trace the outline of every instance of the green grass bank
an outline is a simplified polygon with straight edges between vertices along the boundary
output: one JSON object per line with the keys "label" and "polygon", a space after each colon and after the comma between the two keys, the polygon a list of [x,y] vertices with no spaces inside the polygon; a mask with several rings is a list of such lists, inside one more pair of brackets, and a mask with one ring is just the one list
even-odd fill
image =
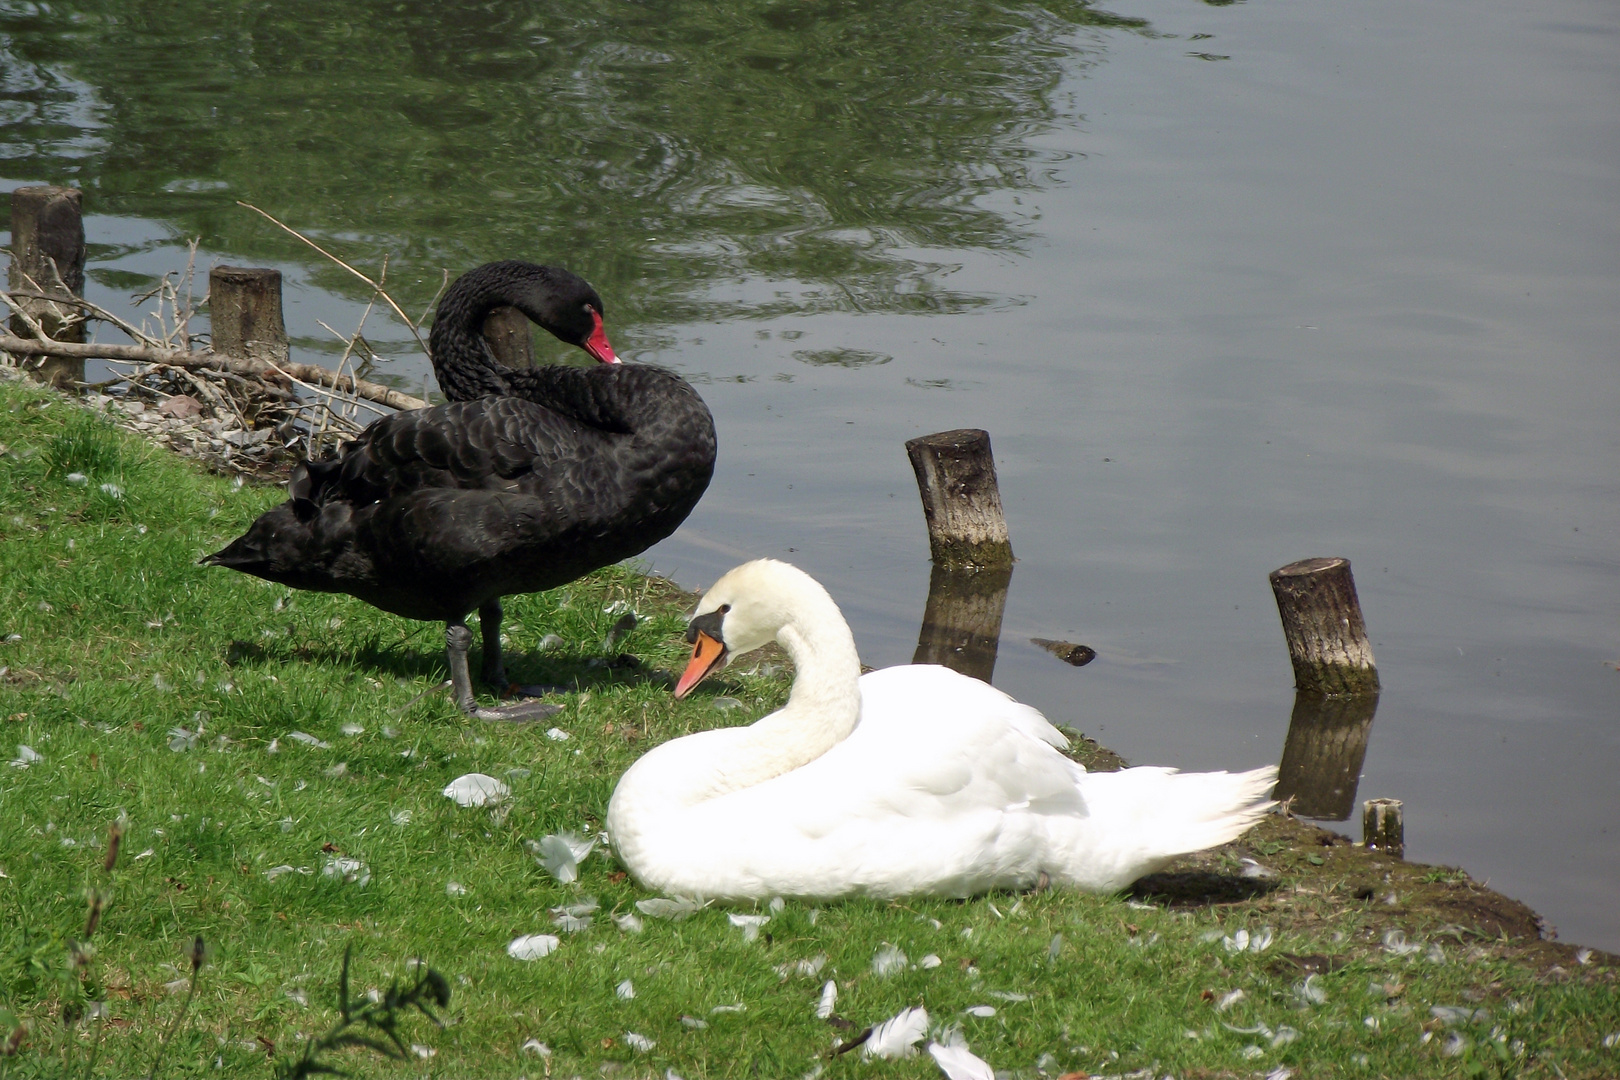
{"label": "green grass bank", "polygon": [[[507,605],[511,674],[520,681],[579,683],[562,714],[536,726],[500,726],[465,719],[435,687],[445,676],[441,627],[397,619],[348,598],[296,592],[198,564],[283,494],[204,472],[48,391],[5,379],[0,395],[0,1027],[23,1027],[0,1077],[144,1076],[187,994],[193,937],[208,945],[195,996],[165,1055],[160,1076],[270,1076],[334,1023],[340,962],[352,945],[355,989],[384,988],[418,956],[447,977],[452,994],[442,1031],[418,1017],[404,1024],[405,1062],[351,1049],[329,1059],[356,1075],[472,1077],[937,1077],[929,1057],[875,1061],[834,1047],[909,1006],[925,1006],[936,1026],[957,1025],[974,1052],[1011,1076],[1337,1077],[1620,1076],[1620,994],[1616,958],[1540,939],[1535,914],[1452,870],[1391,861],[1308,825],[1277,816],[1237,844],[1187,860],[1121,898],[1065,893],[701,910],[678,922],[637,912],[643,893],[599,846],[564,886],[531,853],[548,833],[596,834],[618,775],[648,746],[697,729],[752,720],[786,697],[787,675],[768,661],[674,701],[668,674],[682,665],[685,597],[667,583],[618,568]],[[498,808],[461,808],[440,790],[471,771],[501,778],[512,796]],[[555,933],[556,951],[530,962],[507,956],[512,938]],[[110,822],[128,817],[116,865],[105,870]],[[826,981],[837,983],[836,1025],[815,1015]],[[751,940],[730,914],[770,916]],[[94,933],[85,934],[90,892],[105,901]],[[641,620],[623,640],[609,638],[626,609]]]}

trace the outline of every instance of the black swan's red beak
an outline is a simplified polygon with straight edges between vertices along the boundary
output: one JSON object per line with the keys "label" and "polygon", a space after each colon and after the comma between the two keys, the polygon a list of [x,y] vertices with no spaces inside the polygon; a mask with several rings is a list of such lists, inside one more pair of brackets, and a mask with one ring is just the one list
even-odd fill
{"label": "black swan's red beak", "polygon": [[592,357],[603,363],[616,364],[621,362],[610,344],[606,335],[601,315],[593,309],[591,312],[594,325],[593,331],[582,346]]}

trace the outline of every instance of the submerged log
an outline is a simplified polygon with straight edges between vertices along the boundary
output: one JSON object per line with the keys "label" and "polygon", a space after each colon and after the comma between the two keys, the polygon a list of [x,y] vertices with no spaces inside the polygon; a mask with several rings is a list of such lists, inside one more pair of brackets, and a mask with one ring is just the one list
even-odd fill
{"label": "submerged log", "polygon": [[[82,213],[82,192],[74,188],[40,185],[15,188],[11,197],[11,262],[8,279],[12,292],[31,292],[64,299],[82,298],[86,252]],[[70,307],[59,306],[50,299],[32,298],[17,301],[23,312],[12,314],[11,329],[20,339],[38,336],[29,319],[50,339],[70,343],[84,342],[84,320]],[[54,385],[84,381],[84,358],[22,349],[17,355],[33,358],[25,366],[36,378]]]}
{"label": "submerged log", "polygon": [[1332,696],[1302,691],[1296,697],[1273,798],[1279,801],[1291,799],[1290,809],[1297,817],[1344,822],[1351,817],[1378,699],[1377,693]]}
{"label": "submerged log", "polygon": [[932,557],[936,564],[959,567],[1003,567],[1012,565],[1013,557],[998,488],[988,432],[977,429],[958,429],[912,439],[905,444],[915,473],[929,531]]}
{"label": "submerged log", "polygon": [[1348,561],[1342,558],[1311,558],[1289,564],[1270,573],[1269,577],[1277,602],[1299,691],[1326,694],[1377,693],[1380,684]]}
{"label": "submerged log", "polygon": [[988,683],[992,677],[998,651],[1000,630],[1012,568],[955,569],[935,563],[931,575],[929,593],[913,664],[939,664]]}

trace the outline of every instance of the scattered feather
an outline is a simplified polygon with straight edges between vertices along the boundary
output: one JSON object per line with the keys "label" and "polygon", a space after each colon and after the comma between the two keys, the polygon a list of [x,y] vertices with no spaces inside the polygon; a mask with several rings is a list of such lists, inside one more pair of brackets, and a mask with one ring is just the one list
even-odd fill
{"label": "scattered feather", "polygon": [[1238,987],[1220,996],[1216,1003],[1217,1012],[1225,1012],[1246,996],[1245,991]]}
{"label": "scattered feather", "polygon": [[200,738],[200,732],[194,732],[184,727],[177,727],[169,730],[168,748],[177,753],[185,752],[196,748]]}
{"label": "scattered feather", "polygon": [[17,744],[18,757],[10,762],[12,768],[25,769],[37,763],[44,761],[44,757],[27,745]]}
{"label": "scattered feather", "polygon": [[[306,875],[313,874],[313,869],[306,867],[301,868],[286,864],[282,864],[264,871],[263,876],[268,880],[273,881],[277,878],[289,873],[298,873]],[[151,854],[149,850],[146,854]]]}
{"label": "scattered feather", "polygon": [[571,832],[560,833],[542,837],[538,844],[537,861],[561,883],[568,884],[578,879],[578,865],[594,848],[597,842],[596,838],[582,838]]}
{"label": "scattered feather", "polygon": [[310,734],[296,730],[288,733],[286,737],[302,744],[319,749],[330,749],[330,744]]}
{"label": "scattered feather", "polygon": [[970,1006],[963,1010],[963,1013],[977,1018],[990,1018],[995,1016],[997,1012],[995,1006],[985,1005]]}
{"label": "scattered feather", "polygon": [[557,727],[552,727],[545,732],[547,738],[553,741],[567,741],[570,737],[569,733]]}
{"label": "scattered feather", "polygon": [[832,1016],[835,1007],[838,994],[838,988],[836,982],[832,980],[828,980],[823,987],[816,1010],[816,1015],[818,1019],[826,1020]]}
{"label": "scattered feather", "polygon": [[1290,1080],[1294,1072],[1286,1067],[1280,1066],[1266,1075],[1265,1080]]}
{"label": "scattered feather", "polygon": [[918,962],[918,967],[924,970],[929,970],[940,967],[943,962],[937,954],[930,953],[921,958]]}
{"label": "scattered feather", "polygon": [[642,932],[644,927],[641,919],[633,913],[625,913],[615,916],[615,921],[622,931],[633,934],[638,934]]}
{"label": "scattered feather", "polygon": [[350,883],[363,887],[368,884],[371,877],[369,869],[362,861],[348,857],[338,856],[329,859],[322,869],[323,876],[334,878],[346,883]]}
{"label": "scattered feather", "polygon": [[709,1028],[708,1022],[700,1018],[684,1014],[680,1017],[680,1021],[685,1027],[695,1030],[701,1030]]}
{"label": "scattered feather", "polygon": [[340,731],[343,735],[353,737],[364,733],[365,729],[361,724],[350,722],[340,726]]}
{"label": "scattered feather", "polygon": [[410,1050],[418,1057],[425,1060],[430,1058],[436,1055],[437,1050],[424,1044],[417,1044],[413,1043]]}
{"label": "scattered feather", "polygon": [[1430,944],[1425,952],[1425,959],[1431,963],[1442,964],[1446,962],[1446,958],[1444,950],[1440,943],[1435,942]]}
{"label": "scattered feather", "polygon": [[636,1032],[626,1031],[624,1037],[625,1043],[638,1053],[647,1053],[657,1045],[655,1041]]}
{"label": "scattered feather", "polygon": [[348,774],[348,767],[346,762],[340,762],[323,771],[328,778],[338,779]]}
{"label": "scattered feather", "polygon": [[1585,966],[1590,964],[1593,952],[1590,948],[1584,947],[1579,947],[1575,953],[1575,958],[1578,963]]}
{"label": "scattered feather", "polygon": [[540,1057],[547,1058],[551,1056],[551,1048],[538,1039],[531,1039],[522,1045],[524,1054],[534,1054]]}
{"label": "scattered feather", "polygon": [[508,944],[507,951],[512,958],[525,961],[543,958],[557,949],[561,942],[557,936],[548,934],[534,934],[518,937]]}
{"label": "scattered feather", "polygon": [[948,1080],[995,1080],[995,1073],[988,1063],[970,1052],[965,1045],[949,1046],[936,1042],[930,1042],[926,1049]]}
{"label": "scattered feather", "polygon": [[733,926],[742,929],[744,942],[751,942],[757,940],[761,927],[771,922],[771,916],[747,914],[729,913],[727,918]]}
{"label": "scattered feather", "polygon": [[622,1000],[631,1000],[636,997],[636,993],[633,983],[629,978],[621,982],[616,986],[615,991],[617,997]]}
{"label": "scattered feather", "polygon": [[887,977],[899,971],[904,970],[908,963],[908,959],[904,952],[892,944],[884,943],[874,955],[871,966],[873,972],[879,977]]}
{"label": "scattered feather", "polygon": [[1418,943],[1409,943],[1403,930],[1397,928],[1388,930],[1383,936],[1382,941],[1383,948],[1394,955],[1405,956],[1422,950],[1423,946]]}
{"label": "scattered feather", "polygon": [[394,811],[390,814],[391,822],[397,826],[403,826],[407,824],[411,821],[413,814],[412,810],[406,809]]}
{"label": "scattered feather", "polygon": [[574,933],[583,931],[589,928],[593,920],[591,916],[576,916],[565,913],[561,913],[553,915],[553,922],[563,933]]}
{"label": "scattered feather", "polygon": [[566,643],[560,635],[553,633],[548,633],[539,641],[536,647],[537,651],[544,652],[557,648]]}
{"label": "scattered feather", "polygon": [[1061,952],[1064,942],[1063,934],[1055,934],[1049,943],[1048,952],[1048,963],[1055,963]]}
{"label": "scattered feather", "polygon": [[709,1015],[730,1014],[739,1014],[744,1012],[748,1009],[745,1003],[735,1003],[734,1004],[720,1005],[712,1007],[709,1011]]}
{"label": "scattered feather", "polygon": [[1264,1056],[1264,1049],[1257,1045],[1252,1044],[1244,1046],[1239,1053],[1244,1058],[1250,1060]]}
{"label": "scattered feather", "polygon": [[1285,1025],[1278,1028],[1271,1040],[1271,1045],[1275,1048],[1283,1046],[1296,1041],[1300,1036],[1300,1031]]}
{"label": "scattered feather", "polygon": [[1006,991],[987,991],[988,995],[1003,1001],[1015,1003],[1028,1001],[1032,998],[1029,994]]}
{"label": "scattered feather", "polygon": [[1264,926],[1250,936],[1249,950],[1256,953],[1262,952],[1269,948],[1273,942],[1275,935],[1273,929],[1268,926]]}
{"label": "scattered feather", "polygon": [[711,707],[718,711],[727,712],[744,708],[744,703],[735,697],[725,696],[717,696],[711,700]]}
{"label": "scattered feather", "polygon": [[1450,1032],[1440,1048],[1440,1053],[1446,1057],[1455,1057],[1461,1055],[1470,1046],[1469,1039],[1457,1032]]}
{"label": "scattered feather", "polygon": [[672,921],[682,921],[703,907],[697,900],[687,897],[677,896],[673,898],[651,898],[637,901],[635,907],[643,914],[653,918],[668,919]]}
{"label": "scattered feather", "polygon": [[816,956],[778,965],[774,969],[781,979],[785,979],[797,975],[813,979],[817,977],[829,958],[824,953]]}
{"label": "scattered feather", "polygon": [[1443,1006],[1437,1005],[1430,1008],[1431,1016],[1449,1026],[1465,1023],[1489,1021],[1490,1017],[1489,1011],[1483,1008],[1474,1008],[1455,1006]]}
{"label": "scattered feather", "polygon": [[1248,948],[1250,941],[1249,932],[1245,929],[1239,929],[1233,934],[1222,939],[1223,946],[1229,952],[1242,952]]}
{"label": "scattered feather", "polygon": [[768,904],[768,910],[775,914],[780,914],[785,908],[785,901],[781,896],[771,897],[771,899]]}
{"label": "scattered feather", "polygon": [[1240,861],[1244,864],[1241,873],[1242,877],[1252,879],[1267,879],[1277,877],[1277,871],[1261,864],[1252,858],[1245,857]]}
{"label": "scattered feather", "polygon": [[456,778],[442,790],[442,794],[462,807],[475,808],[500,803],[509,796],[510,790],[505,784],[493,777],[480,773],[469,773]]}
{"label": "scattered feather", "polygon": [[446,883],[445,889],[447,896],[458,896],[465,895],[468,891],[466,886],[454,880],[451,880]]}
{"label": "scattered feather", "polygon": [[1316,984],[1317,975],[1311,974],[1294,988],[1294,994],[1299,1003],[1307,1006],[1324,1004],[1327,1000],[1326,991]]}
{"label": "scattered feather", "polygon": [[915,1044],[926,1036],[928,1024],[928,1015],[924,1007],[909,1007],[875,1027],[869,1037],[862,1046],[863,1056],[868,1059],[875,1057],[890,1059],[910,1057],[915,1053]]}

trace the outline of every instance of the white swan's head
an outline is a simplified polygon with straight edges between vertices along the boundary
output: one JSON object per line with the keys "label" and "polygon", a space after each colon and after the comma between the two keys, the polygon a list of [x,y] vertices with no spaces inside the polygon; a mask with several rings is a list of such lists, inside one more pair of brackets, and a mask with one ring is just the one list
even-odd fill
{"label": "white swan's head", "polygon": [[843,619],[831,597],[821,585],[799,568],[777,560],[761,559],[745,563],[726,573],[703,595],[689,622],[687,640],[694,645],[693,655],[675,690],[676,697],[683,697],[707,675],[724,667],[733,657],[755,650],[776,639],[785,626],[831,620],[843,627]]}

